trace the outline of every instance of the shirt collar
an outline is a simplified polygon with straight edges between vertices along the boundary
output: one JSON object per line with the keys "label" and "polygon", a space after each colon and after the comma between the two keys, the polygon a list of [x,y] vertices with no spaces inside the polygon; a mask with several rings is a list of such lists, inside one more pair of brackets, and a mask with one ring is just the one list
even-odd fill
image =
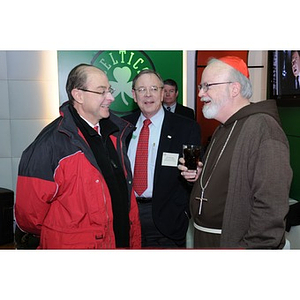
{"label": "shirt collar", "polygon": [[[151,122],[154,126],[158,126],[161,122],[164,117],[165,112],[164,111],[163,107],[161,105],[161,107],[157,113],[153,116],[150,118]],[[142,125],[144,120],[147,119],[143,114],[142,112],[138,121]]]}
{"label": "shirt collar", "polygon": [[80,115],[79,115],[90,127],[94,128],[95,126],[99,126],[99,122],[95,124],[93,124]]}
{"label": "shirt collar", "polygon": [[170,107],[172,112],[173,111],[174,111],[176,107],[177,102],[176,102],[171,105],[170,106],[164,103],[163,105],[167,110],[167,107]]}

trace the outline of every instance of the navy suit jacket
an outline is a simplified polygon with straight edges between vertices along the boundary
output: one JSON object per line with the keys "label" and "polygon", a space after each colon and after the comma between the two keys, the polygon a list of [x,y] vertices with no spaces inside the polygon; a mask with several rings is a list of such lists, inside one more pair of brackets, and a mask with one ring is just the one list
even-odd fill
{"label": "navy suit jacket", "polygon": [[[153,219],[156,226],[166,237],[173,239],[181,239],[185,238],[189,222],[190,213],[189,212],[189,199],[192,186],[182,177],[177,167],[162,166],[162,158],[164,152],[173,153],[178,153],[182,158],[182,144],[196,144],[200,145],[201,139],[200,125],[195,121],[167,111],[165,109],[165,116],[163,121],[156,162],[155,167],[153,193],[152,199]],[[140,110],[130,115],[122,117],[135,126],[140,115]]]}

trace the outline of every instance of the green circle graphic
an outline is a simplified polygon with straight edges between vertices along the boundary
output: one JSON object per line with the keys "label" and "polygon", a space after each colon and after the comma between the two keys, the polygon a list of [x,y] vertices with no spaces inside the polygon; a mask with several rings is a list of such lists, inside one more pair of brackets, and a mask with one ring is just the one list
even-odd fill
{"label": "green circle graphic", "polygon": [[114,95],[115,101],[111,104],[110,109],[115,113],[119,115],[125,115],[137,109],[137,106],[132,97],[132,80],[142,69],[151,69],[155,70],[154,64],[148,55],[143,51],[137,51],[119,50],[117,51],[100,51],[92,58],[91,64],[99,68],[105,72],[111,85],[115,90]]}

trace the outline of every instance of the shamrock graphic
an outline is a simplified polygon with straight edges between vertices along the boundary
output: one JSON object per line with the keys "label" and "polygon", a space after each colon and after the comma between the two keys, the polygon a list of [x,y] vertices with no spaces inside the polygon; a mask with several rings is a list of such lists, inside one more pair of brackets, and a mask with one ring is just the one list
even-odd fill
{"label": "shamrock graphic", "polygon": [[116,67],[113,72],[113,75],[116,80],[117,81],[111,81],[113,84],[112,85],[115,90],[116,96],[117,97],[120,93],[121,95],[122,100],[126,106],[128,106],[128,102],[125,97],[125,93],[126,94],[130,97],[132,97],[131,93],[132,85],[132,81],[129,82],[129,81],[131,77],[131,72],[130,68],[125,66],[126,67]]}

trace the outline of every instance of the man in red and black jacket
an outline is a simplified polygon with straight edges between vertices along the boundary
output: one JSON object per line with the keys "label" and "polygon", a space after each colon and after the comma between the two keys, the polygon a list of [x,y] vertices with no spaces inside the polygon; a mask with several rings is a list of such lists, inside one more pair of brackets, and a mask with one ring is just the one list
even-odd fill
{"label": "man in red and black jacket", "polygon": [[113,92],[105,73],[99,69],[90,65],[82,64],[75,67],[69,74],[66,87],[69,100],[60,107],[61,116],[45,127],[32,144],[23,152],[19,167],[16,196],[15,214],[18,227],[25,232],[36,235],[40,238],[39,249],[70,249],[103,248],[107,249],[120,248],[140,248],[141,242],[141,235],[137,204],[132,188],[132,177],[125,141],[126,137],[132,132],[133,126],[124,120],[110,113],[109,106],[114,101]]}

